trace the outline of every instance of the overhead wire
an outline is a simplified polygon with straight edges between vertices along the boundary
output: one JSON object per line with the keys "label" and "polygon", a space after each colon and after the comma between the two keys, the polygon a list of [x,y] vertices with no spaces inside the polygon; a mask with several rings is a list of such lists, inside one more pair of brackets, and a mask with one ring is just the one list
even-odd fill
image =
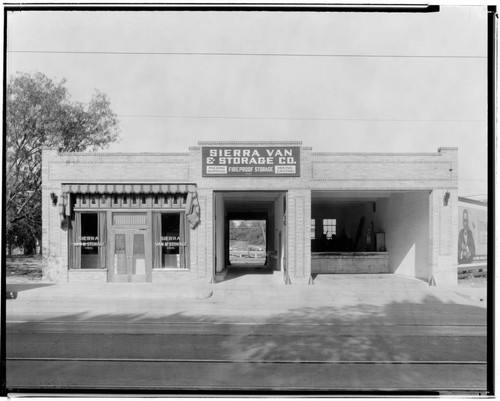
{"label": "overhead wire", "polygon": [[484,119],[405,119],[361,118],[339,118],[317,117],[296,117],[274,116],[267,117],[247,116],[218,116],[182,115],[152,115],[130,114],[118,114],[117,117],[128,118],[154,118],[177,119],[215,119],[238,120],[269,120],[304,121],[336,121],[355,122],[359,121],[366,122],[478,122],[483,123],[487,121]]}
{"label": "overhead wire", "polygon": [[[401,54],[397,55],[377,54],[324,54],[312,53],[308,54],[304,53],[242,53],[220,52],[146,52],[124,51],[76,51],[54,50],[8,50],[7,53],[54,54],[72,54],[95,55],[161,55],[184,56],[238,56],[247,57],[251,56],[270,57],[304,57],[359,58],[420,58],[453,59],[486,59],[486,56],[470,55],[405,55]],[[299,121],[328,121],[395,122],[487,122],[483,119],[395,119],[365,118],[333,118],[311,117],[288,117],[276,116],[266,117],[244,116],[196,116],[174,115],[138,115],[122,114],[117,117],[128,118],[155,118],[178,119],[215,119],[238,120],[278,120]]]}
{"label": "overhead wire", "polygon": [[170,52],[148,52],[126,51],[77,51],[55,50],[8,50],[7,53],[21,53],[44,54],[66,54],[111,55],[161,55],[184,56],[240,56],[247,57],[251,56],[266,57],[310,57],[353,58],[427,58],[450,59],[487,59],[487,56],[471,55],[434,55],[388,54],[343,54],[299,53],[260,53],[244,52],[240,53],[234,52]]}

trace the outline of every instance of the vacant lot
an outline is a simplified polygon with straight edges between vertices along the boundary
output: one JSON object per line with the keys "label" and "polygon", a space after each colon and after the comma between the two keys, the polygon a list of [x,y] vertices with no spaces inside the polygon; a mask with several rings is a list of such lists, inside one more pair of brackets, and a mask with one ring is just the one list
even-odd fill
{"label": "vacant lot", "polygon": [[470,288],[486,288],[487,278],[488,277],[475,277],[471,275],[471,276],[461,279],[458,280],[458,285],[463,287]]}
{"label": "vacant lot", "polygon": [[6,257],[6,283],[20,283],[38,281],[42,281],[42,268],[41,255],[34,256],[24,256]]}

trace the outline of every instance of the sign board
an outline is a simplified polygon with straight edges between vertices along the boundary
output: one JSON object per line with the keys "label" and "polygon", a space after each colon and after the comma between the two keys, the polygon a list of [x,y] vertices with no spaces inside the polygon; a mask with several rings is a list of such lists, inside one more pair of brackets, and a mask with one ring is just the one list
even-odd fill
{"label": "sign board", "polygon": [[296,146],[286,147],[278,146],[280,147],[202,147],[202,175],[205,177],[245,176],[254,177],[258,176],[275,177],[300,177],[300,147]]}

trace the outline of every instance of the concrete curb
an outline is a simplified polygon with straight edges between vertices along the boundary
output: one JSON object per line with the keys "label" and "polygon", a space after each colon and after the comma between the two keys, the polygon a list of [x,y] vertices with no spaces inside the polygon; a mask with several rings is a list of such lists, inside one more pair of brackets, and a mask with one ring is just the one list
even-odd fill
{"label": "concrete curb", "polygon": [[176,283],[71,283],[58,284],[38,282],[32,283],[6,284],[6,298],[30,302],[64,303],[64,302],[90,304],[94,302],[115,302],[144,301],[154,303],[160,303],[165,300],[206,300],[211,299],[215,302],[247,304],[251,302],[258,304],[292,303],[318,304],[331,303],[342,305],[348,302],[371,303],[378,304],[405,299],[409,300],[414,299],[420,302],[424,296],[435,296],[437,301],[460,303],[480,303],[486,306],[486,288],[430,287],[421,281],[396,276],[379,278],[373,276],[354,279],[347,277],[328,277],[318,281],[315,285],[285,285],[276,279],[266,281],[249,283],[237,280],[231,280],[220,283],[212,284],[203,282],[190,284]]}
{"label": "concrete curb", "polygon": [[75,301],[110,300],[147,299],[151,300],[172,299],[195,299],[202,300],[210,298],[213,294],[213,290],[208,285],[194,285],[190,286],[167,284],[154,284],[112,284],[73,284],[60,284],[40,283],[36,285],[30,284],[8,284],[6,287],[6,293],[17,293],[17,299],[35,301],[49,301],[70,300]]}
{"label": "concrete curb", "polygon": [[487,299],[487,292],[485,288],[462,288],[454,291],[457,295],[466,299],[471,300],[477,302],[482,302],[486,303]]}

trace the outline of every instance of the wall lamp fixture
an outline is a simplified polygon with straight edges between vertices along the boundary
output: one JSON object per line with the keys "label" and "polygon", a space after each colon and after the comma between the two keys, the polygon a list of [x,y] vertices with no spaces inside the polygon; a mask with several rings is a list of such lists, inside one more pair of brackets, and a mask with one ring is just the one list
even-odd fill
{"label": "wall lamp fixture", "polygon": [[58,196],[53,192],[50,193],[50,198],[52,202],[53,206],[56,206],[58,201]]}
{"label": "wall lamp fixture", "polygon": [[451,194],[447,191],[444,196],[443,202],[444,204],[444,206],[448,206],[450,195]]}

